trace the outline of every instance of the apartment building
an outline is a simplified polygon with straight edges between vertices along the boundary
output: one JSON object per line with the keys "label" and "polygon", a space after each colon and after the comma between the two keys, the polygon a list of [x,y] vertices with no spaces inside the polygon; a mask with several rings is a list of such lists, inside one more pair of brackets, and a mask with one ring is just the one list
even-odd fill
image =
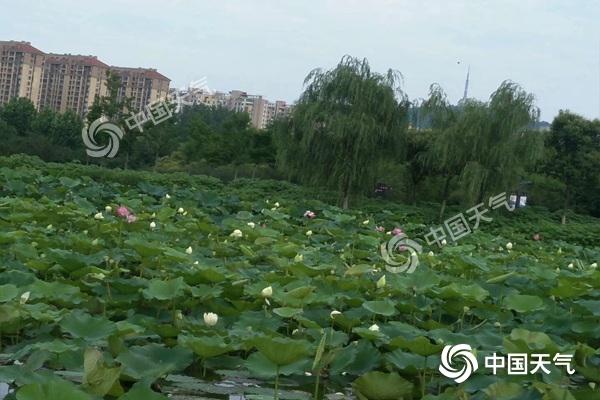
{"label": "apartment building", "polygon": [[109,66],[93,56],[62,54],[47,54],[44,64],[38,107],[40,109],[49,108],[61,112],[71,110],[82,116],[86,115],[94,103],[95,99],[107,95],[106,76]]}
{"label": "apartment building", "polygon": [[117,96],[131,98],[131,111],[136,112],[142,111],[149,104],[168,97],[170,80],[155,69],[143,68],[112,67],[101,61],[96,56],[64,54],[47,54],[33,47],[29,42],[7,41],[0,41],[0,106],[17,97],[29,98],[38,110],[47,108],[62,112],[69,110],[74,111],[82,117],[86,115],[98,97],[107,96],[107,74],[110,70],[121,78],[121,88]]}
{"label": "apartment building", "polygon": [[44,58],[44,53],[27,42],[11,41],[0,41],[0,105],[8,102],[11,98],[18,97],[23,97],[31,99],[36,106],[39,96]]}
{"label": "apartment building", "polygon": [[259,95],[250,95],[244,91],[234,90],[228,93],[218,92],[211,92],[204,89],[191,89],[178,91],[174,89],[170,96],[181,99],[180,104],[182,106],[197,104],[201,104],[213,107],[223,107],[236,112],[245,112],[250,116],[251,124],[258,129],[265,129],[275,119],[289,114],[291,107],[286,102],[282,101],[271,102]]}
{"label": "apartment building", "polygon": [[153,103],[162,99],[167,99],[169,95],[169,88],[170,80],[155,69],[139,68],[132,68],[111,66],[110,71],[120,77],[121,85],[118,96],[121,100],[128,98],[130,102],[131,111],[136,112],[142,111],[146,105]]}

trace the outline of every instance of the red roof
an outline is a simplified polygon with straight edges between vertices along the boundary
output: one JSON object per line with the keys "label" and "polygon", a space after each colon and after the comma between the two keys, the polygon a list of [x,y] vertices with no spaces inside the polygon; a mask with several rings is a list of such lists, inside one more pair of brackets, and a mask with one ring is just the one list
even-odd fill
{"label": "red roof", "polygon": [[138,67],[140,68],[125,67],[111,66],[110,69],[118,73],[126,73],[130,72],[139,73],[144,75],[148,78],[152,79],[165,80],[170,82],[170,79],[163,75],[159,73],[156,69],[150,68],[144,68]]}
{"label": "red roof", "polygon": [[13,50],[26,53],[29,53],[41,55],[45,54],[45,53],[38,49],[32,46],[30,42],[20,41],[0,41],[0,45],[10,46]]}
{"label": "red roof", "polygon": [[71,61],[82,64],[86,65],[99,67],[104,68],[109,68],[109,66],[101,61],[95,56],[74,55],[68,54],[48,54],[46,61],[48,63],[59,63]]}

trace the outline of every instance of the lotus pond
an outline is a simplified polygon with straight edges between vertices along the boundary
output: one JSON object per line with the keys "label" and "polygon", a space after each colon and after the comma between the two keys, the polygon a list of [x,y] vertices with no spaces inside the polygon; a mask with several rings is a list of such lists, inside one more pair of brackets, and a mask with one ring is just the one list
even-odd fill
{"label": "lotus pond", "polygon": [[[493,213],[494,219],[466,238],[441,248],[429,246],[420,239],[434,221],[437,207],[413,207],[365,198],[354,210],[342,211],[325,198],[316,200],[313,192],[281,182],[242,180],[227,184],[213,178],[107,170],[93,166],[46,164],[28,157],[0,158],[0,398],[24,400],[157,399],[355,399],[380,400],[407,399],[600,399],[600,272],[595,268],[600,259],[600,220],[574,215],[565,227],[549,211],[532,209]],[[483,367],[482,356],[493,353],[571,353],[574,375],[552,365],[550,374],[509,375],[503,370],[494,375]],[[418,268],[411,274],[389,274],[378,250],[396,226],[424,245]],[[461,384],[439,374],[440,355],[445,345],[467,343],[475,350],[481,368]]]}

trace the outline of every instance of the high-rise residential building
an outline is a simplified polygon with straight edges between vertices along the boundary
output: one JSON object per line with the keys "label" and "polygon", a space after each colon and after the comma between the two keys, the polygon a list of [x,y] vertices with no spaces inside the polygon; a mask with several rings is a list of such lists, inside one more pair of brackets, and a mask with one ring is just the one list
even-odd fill
{"label": "high-rise residential building", "polygon": [[0,105],[8,102],[11,98],[18,97],[24,97],[29,99],[37,106],[44,59],[44,53],[32,46],[29,42],[9,41],[0,41]]}
{"label": "high-rise residential building", "polygon": [[121,85],[118,95],[120,99],[128,98],[130,102],[131,111],[136,112],[142,111],[146,105],[168,98],[170,80],[155,69],[118,67],[111,65],[110,71],[120,77]]}
{"label": "high-rise residential building", "polygon": [[49,108],[61,112],[71,110],[82,116],[88,112],[96,99],[107,94],[106,77],[109,66],[93,56],[88,56],[64,54],[47,54],[45,61],[38,105],[39,109]]}
{"label": "high-rise residential building", "polygon": [[47,54],[33,47],[29,42],[9,41],[0,41],[0,105],[4,104],[16,97],[24,97],[30,99],[37,109],[49,108],[61,112],[71,110],[82,116],[86,115],[98,97],[107,96],[107,72],[111,71],[121,78],[121,86],[118,96],[122,98],[127,97],[131,99],[130,111],[139,112],[151,103],[168,97],[170,80],[155,69],[115,67],[110,67],[95,56],[63,54]]}
{"label": "high-rise residential building", "polygon": [[228,93],[218,92],[212,92],[202,89],[192,89],[178,91],[173,89],[170,97],[179,97],[183,106],[195,104],[201,104],[212,107],[223,107],[236,112],[244,112],[249,115],[252,125],[258,129],[265,129],[275,119],[289,114],[292,107],[283,101],[271,102],[259,95],[250,95],[244,91],[234,90]]}

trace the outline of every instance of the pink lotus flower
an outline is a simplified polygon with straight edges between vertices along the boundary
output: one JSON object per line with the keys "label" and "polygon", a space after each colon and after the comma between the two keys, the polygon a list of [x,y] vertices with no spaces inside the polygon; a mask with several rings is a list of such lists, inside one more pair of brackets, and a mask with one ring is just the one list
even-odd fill
{"label": "pink lotus flower", "polygon": [[130,214],[128,215],[127,215],[126,219],[128,223],[132,223],[136,221],[137,219],[137,218],[134,214]]}
{"label": "pink lotus flower", "polygon": [[126,218],[133,213],[126,207],[122,205],[117,208],[116,213],[117,216],[122,218]]}
{"label": "pink lotus flower", "polygon": [[403,234],[403,232],[401,228],[395,227],[392,231],[392,235],[396,236],[399,235]]}
{"label": "pink lotus flower", "polygon": [[379,232],[384,232],[385,230],[386,229],[382,226],[377,226],[376,225],[375,230]]}
{"label": "pink lotus flower", "polygon": [[305,210],[304,217],[311,219],[315,218],[316,217],[316,213],[312,212],[314,211],[307,210],[306,212]]}

